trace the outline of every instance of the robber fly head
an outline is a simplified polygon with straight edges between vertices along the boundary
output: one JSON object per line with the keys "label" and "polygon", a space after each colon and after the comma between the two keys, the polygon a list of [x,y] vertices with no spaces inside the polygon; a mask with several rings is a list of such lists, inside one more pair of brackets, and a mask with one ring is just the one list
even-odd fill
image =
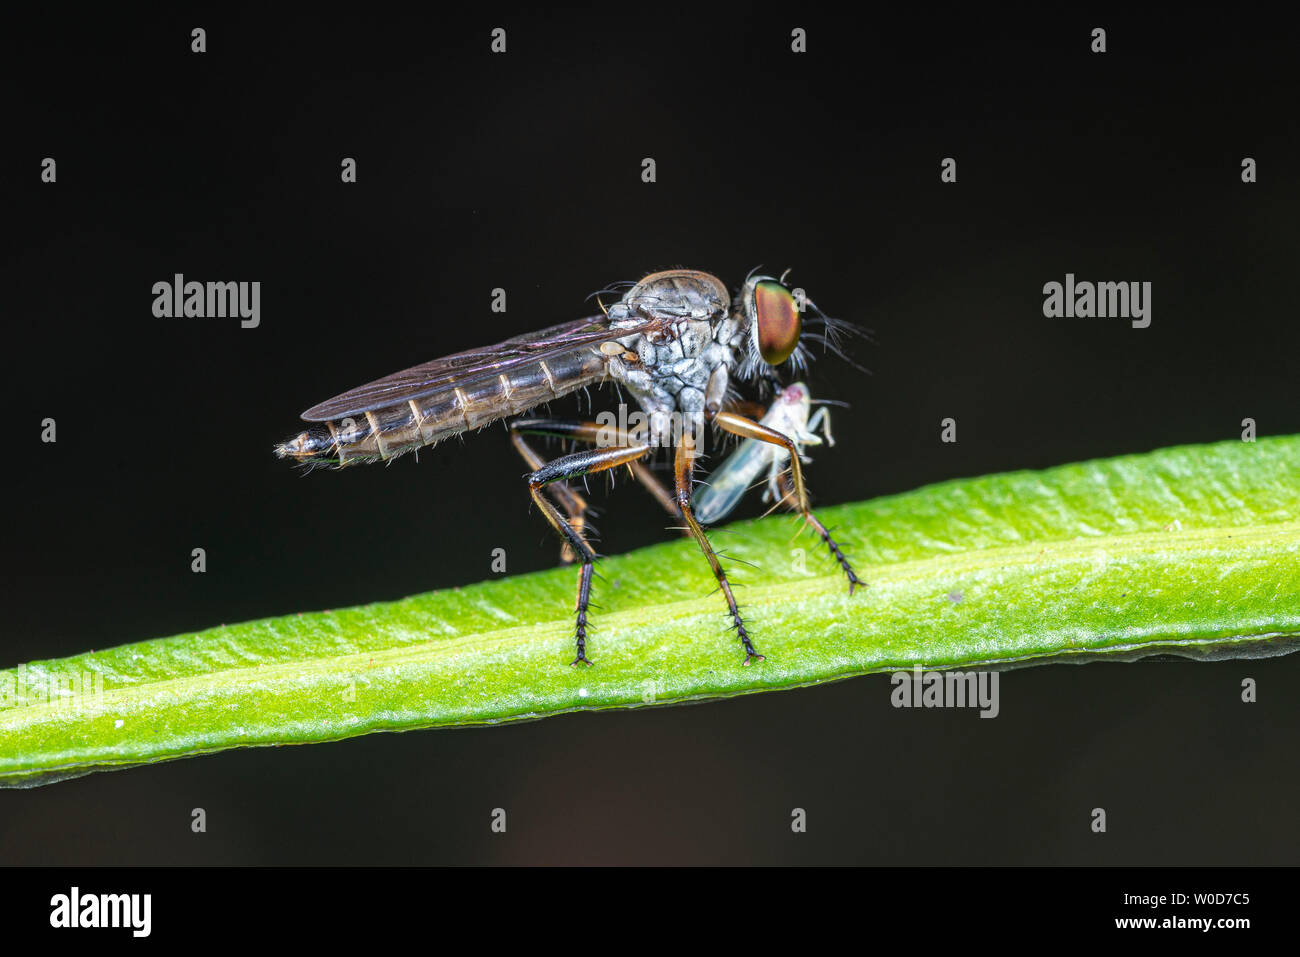
{"label": "robber fly head", "polygon": [[869,338],[867,331],[847,322],[824,315],[812,300],[785,281],[790,271],[786,270],[779,279],[768,275],[751,274],[742,287],[737,300],[738,310],[744,320],[748,342],[740,373],[741,377],[779,393],[783,381],[804,372],[812,356],[811,348],[832,353],[861,371],[866,372],[840,348],[844,337],[859,335]]}

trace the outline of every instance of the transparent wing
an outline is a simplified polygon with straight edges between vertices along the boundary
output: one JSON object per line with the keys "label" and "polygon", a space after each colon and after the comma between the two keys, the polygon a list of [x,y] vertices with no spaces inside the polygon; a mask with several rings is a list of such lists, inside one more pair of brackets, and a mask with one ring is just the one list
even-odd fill
{"label": "transparent wing", "polygon": [[754,439],[746,439],[708,476],[707,481],[695,496],[693,503],[695,514],[698,520],[705,524],[714,524],[722,520],[734,510],[745,494],[756,482],[772,461],[774,446]]}
{"label": "transparent wing", "polygon": [[461,352],[400,371],[347,391],[312,407],[300,415],[307,422],[329,421],[421,398],[452,386],[468,385],[498,376],[527,365],[637,333],[649,332],[668,324],[666,319],[654,319],[638,324],[612,328],[604,315],[569,322],[519,336],[494,345]]}

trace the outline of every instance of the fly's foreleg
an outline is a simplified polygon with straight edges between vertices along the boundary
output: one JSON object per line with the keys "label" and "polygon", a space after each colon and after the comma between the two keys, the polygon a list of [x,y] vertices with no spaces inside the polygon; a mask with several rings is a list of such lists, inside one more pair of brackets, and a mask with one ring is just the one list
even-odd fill
{"label": "fly's foreleg", "polygon": [[581,561],[576,604],[576,637],[577,656],[572,664],[591,664],[586,655],[587,619],[595,554],[582,531],[564,517],[543,491],[549,486],[620,466],[637,460],[649,452],[649,445],[639,445],[579,451],[544,464],[526,476],[531,497],[553,528],[574,551]]}
{"label": "fly's foreleg", "polygon": [[750,418],[756,421],[762,419],[766,414],[770,406],[752,400],[736,399],[726,404],[726,410],[734,414]]}
{"label": "fly's foreleg", "polygon": [[722,410],[714,418],[714,424],[733,434],[746,438],[754,438],[786,449],[789,454],[791,488],[787,496],[791,501],[791,506],[815,529],[839,564],[848,579],[850,596],[861,581],[824,524],[813,513],[810,507],[798,448],[790,438],[784,434],[745,417]]}
{"label": "fly's foreleg", "polygon": [[[857,585],[861,584],[851,564],[843,554],[840,547],[824,524],[810,511],[804,517],[822,539],[835,559],[839,563],[849,582],[850,595]],[[783,496],[782,502],[790,507],[794,508],[797,501],[789,472],[784,472],[779,479]]]}
{"label": "fly's foreleg", "polygon": [[744,664],[748,665],[752,659],[763,660],[764,656],[757,652],[746,630],[726,574],[702,527],[694,515],[692,502],[695,455],[695,444],[693,434],[685,432],[677,445],[674,464],[676,500],[689,529],[704,554],[725,597],[735,628],[743,646],[746,656]]}

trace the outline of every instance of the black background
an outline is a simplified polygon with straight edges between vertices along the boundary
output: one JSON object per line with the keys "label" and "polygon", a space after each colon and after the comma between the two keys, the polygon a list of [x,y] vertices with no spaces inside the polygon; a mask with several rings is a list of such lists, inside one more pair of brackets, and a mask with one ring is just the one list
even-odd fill
{"label": "black background", "polygon": [[[818,502],[849,502],[951,478],[1236,437],[1246,416],[1266,435],[1298,432],[1295,222],[1300,215],[1291,31],[1246,12],[1138,16],[1084,6],[1070,13],[850,15],[846,8],[604,7],[581,11],[442,10],[433,16],[197,12],[150,20],[49,18],[13,26],[7,58],[6,450],[0,667],[258,617],[393,598],[488,578],[491,549],[506,547],[512,573],[550,567],[557,551],[523,491],[521,466],[498,429],[383,467],[301,475],[269,454],[309,404],[397,368],[589,313],[589,292],[673,264],[708,269],[736,285],[753,266],[785,269],[829,312],[875,330],[854,352],[871,376],[830,360],[813,369],[814,394],[851,401],[809,474]],[[0,862],[19,863],[1295,863],[1299,657],[1238,663],[1053,666],[1003,674],[1001,716],[892,710],[886,676],[699,706],[562,717],[506,728],[381,734],[325,746],[245,750],[0,794]],[[1154,321],[1143,331],[1117,319],[1044,319],[1041,286],[1070,272],[1082,279],[1151,281]],[[193,279],[262,281],[262,323],[154,318],[151,285],[180,272]],[[666,538],[663,518],[639,491],[602,500],[602,551],[620,552]],[[1243,676],[1261,681],[1260,704],[1239,704]],[[491,835],[488,813],[509,808],[509,835]],[[793,806],[809,810],[809,834],[789,833]],[[808,29],[808,54],[789,53],[791,27]],[[489,31],[506,27],[509,53],[489,54]],[[190,834],[190,808],[207,809],[209,833]],[[1108,53],[1089,53],[1092,27],[1108,28]],[[1108,809],[1110,832],[1091,834],[1088,812]],[[356,157],[360,182],[340,184],[339,162]],[[39,182],[42,157],[58,159],[57,185]],[[943,417],[958,419],[958,444],[938,441]],[[188,52],[194,25],[208,30],[208,53]],[[940,184],[939,161],[957,158],[958,183]],[[1242,157],[1258,159],[1259,183],[1241,183]],[[38,441],[44,417],[58,420],[58,444]],[[207,548],[208,574],[189,571],[194,546]],[[496,286],[508,289],[508,314],[489,311]],[[640,182],[645,156],[658,161],[658,183]]]}

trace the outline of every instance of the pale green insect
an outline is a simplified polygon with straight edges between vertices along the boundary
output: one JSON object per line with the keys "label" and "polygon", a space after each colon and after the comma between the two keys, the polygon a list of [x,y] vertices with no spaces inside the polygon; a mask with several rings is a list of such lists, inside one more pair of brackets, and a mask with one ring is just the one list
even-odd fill
{"label": "pale green insect", "polygon": [[[788,463],[789,453],[785,448],[755,439],[745,439],[709,477],[694,499],[696,517],[705,524],[714,524],[729,515],[766,468],[768,485],[763,498],[765,502],[777,501],[783,496],[778,482]],[[820,426],[828,445],[834,446],[828,410],[823,406],[812,412],[812,400],[807,386],[800,382],[789,386],[776,396],[761,421],[763,425],[785,434],[795,443],[803,460],[808,461],[802,450],[805,445],[821,445],[823,439],[815,433]]]}

